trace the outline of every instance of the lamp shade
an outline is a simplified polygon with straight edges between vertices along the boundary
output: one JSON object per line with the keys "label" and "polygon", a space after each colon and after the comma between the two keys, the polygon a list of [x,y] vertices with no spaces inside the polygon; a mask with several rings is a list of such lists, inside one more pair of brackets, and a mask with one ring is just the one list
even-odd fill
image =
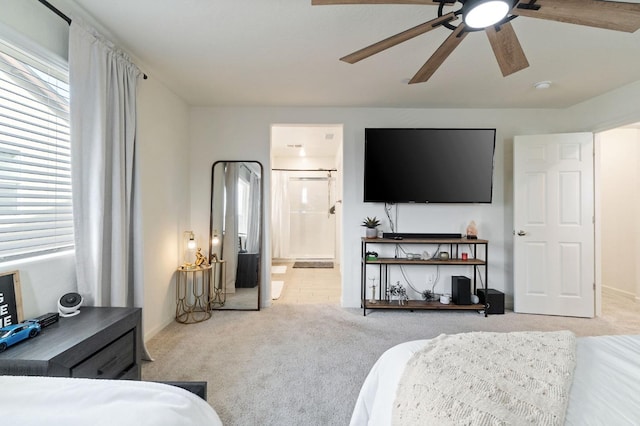
{"label": "lamp shade", "polygon": [[468,27],[475,28],[484,28],[496,24],[506,17],[513,5],[511,1],[505,0],[466,0],[463,5],[463,16],[464,22]]}
{"label": "lamp shade", "polygon": [[195,235],[192,231],[185,231],[183,237],[183,262],[182,266],[187,268],[190,267],[194,267],[195,265],[197,246],[197,241]]}

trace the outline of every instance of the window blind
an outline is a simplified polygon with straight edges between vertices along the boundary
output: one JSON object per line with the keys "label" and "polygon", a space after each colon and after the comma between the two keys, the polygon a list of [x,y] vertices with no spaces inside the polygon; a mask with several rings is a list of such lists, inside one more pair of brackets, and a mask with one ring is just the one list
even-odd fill
{"label": "window blind", "polygon": [[39,255],[73,248],[73,230],[71,184],[68,71],[60,69],[10,45],[0,42],[0,262],[15,259]]}

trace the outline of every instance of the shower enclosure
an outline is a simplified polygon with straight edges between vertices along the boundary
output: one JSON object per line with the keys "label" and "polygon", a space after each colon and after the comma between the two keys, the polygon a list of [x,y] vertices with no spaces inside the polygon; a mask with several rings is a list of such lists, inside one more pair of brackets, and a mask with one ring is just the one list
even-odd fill
{"label": "shower enclosure", "polygon": [[289,259],[334,259],[336,251],[335,178],[335,170],[328,170],[298,171],[273,169],[272,174],[272,254],[274,258]]}

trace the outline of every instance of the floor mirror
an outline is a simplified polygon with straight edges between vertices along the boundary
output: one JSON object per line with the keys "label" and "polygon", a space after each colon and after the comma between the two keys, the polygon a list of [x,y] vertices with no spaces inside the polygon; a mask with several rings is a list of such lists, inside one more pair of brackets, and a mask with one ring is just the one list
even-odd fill
{"label": "floor mirror", "polygon": [[260,274],[262,258],[262,240],[263,168],[260,162],[252,161],[216,161],[212,167],[209,253],[212,266],[212,288],[210,304],[212,309],[225,310],[260,310]]}

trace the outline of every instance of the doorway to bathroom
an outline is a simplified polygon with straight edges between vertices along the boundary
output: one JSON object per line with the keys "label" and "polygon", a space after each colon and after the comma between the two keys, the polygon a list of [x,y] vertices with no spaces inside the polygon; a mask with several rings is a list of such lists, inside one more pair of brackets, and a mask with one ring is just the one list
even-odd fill
{"label": "doorway to bathroom", "polygon": [[341,296],[341,267],[340,262],[342,199],[342,125],[273,125],[271,131],[271,184],[272,298],[275,303],[328,303],[339,304]]}

